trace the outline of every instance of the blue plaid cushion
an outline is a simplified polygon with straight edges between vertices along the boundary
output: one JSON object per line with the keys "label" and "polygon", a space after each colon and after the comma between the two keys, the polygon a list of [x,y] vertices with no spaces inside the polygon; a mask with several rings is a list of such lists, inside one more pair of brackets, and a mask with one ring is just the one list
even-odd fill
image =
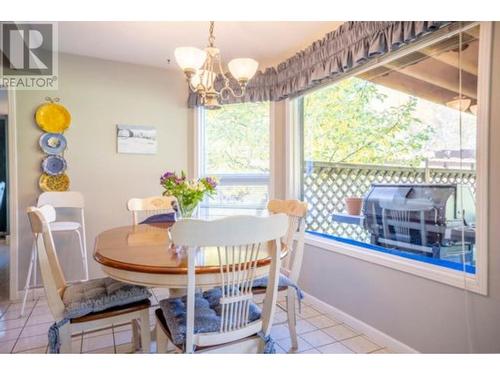
{"label": "blue plaid cushion", "polygon": [[[194,333],[201,333],[216,332],[220,330],[221,318],[221,308],[220,299],[222,296],[222,292],[221,288],[215,288],[204,292],[195,294],[195,312]],[[160,301],[160,305],[169,331],[171,335],[172,341],[175,345],[183,345],[186,338],[186,310],[187,296],[178,298],[170,298]],[[251,322],[260,318],[261,314],[261,310],[255,303],[251,302],[249,312],[249,321]]]}

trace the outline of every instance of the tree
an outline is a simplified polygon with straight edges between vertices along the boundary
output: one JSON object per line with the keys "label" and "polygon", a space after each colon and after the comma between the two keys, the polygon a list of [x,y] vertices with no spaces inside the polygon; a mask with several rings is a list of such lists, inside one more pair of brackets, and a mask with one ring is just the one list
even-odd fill
{"label": "tree", "polygon": [[423,124],[414,115],[418,99],[411,97],[403,104],[393,105],[387,104],[388,95],[382,92],[381,88],[375,84],[358,78],[353,77],[304,96],[304,151],[306,160],[333,162],[379,164],[398,164],[418,166],[425,156],[418,151],[422,151],[433,131],[432,126]]}
{"label": "tree", "polygon": [[247,103],[241,104],[224,105],[221,109],[206,112],[205,142],[207,161],[207,173],[269,173],[269,129],[270,125],[269,114],[269,103]]}

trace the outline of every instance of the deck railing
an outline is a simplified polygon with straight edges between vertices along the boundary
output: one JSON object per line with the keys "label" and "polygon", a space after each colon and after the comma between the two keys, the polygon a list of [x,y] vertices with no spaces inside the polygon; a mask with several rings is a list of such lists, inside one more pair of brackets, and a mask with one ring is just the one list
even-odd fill
{"label": "deck railing", "polygon": [[367,193],[372,183],[434,183],[438,184],[455,183],[469,185],[475,194],[476,174],[475,170],[435,168],[418,168],[391,166],[317,162],[306,162],[303,180],[303,190],[304,198],[309,204],[309,213],[306,221],[308,230],[320,232],[362,241],[367,241],[368,233],[358,225],[352,225],[331,221],[331,215],[336,212],[345,212],[345,198],[354,196],[361,197]]}

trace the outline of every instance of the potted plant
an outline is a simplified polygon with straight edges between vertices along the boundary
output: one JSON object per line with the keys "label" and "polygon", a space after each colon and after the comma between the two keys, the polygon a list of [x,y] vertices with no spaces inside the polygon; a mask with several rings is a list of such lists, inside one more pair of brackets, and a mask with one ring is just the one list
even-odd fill
{"label": "potted plant", "polygon": [[200,202],[207,196],[214,196],[218,182],[216,178],[212,177],[205,177],[198,179],[188,179],[184,171],[183,170],[179,176],[174,172],[167,171],[160,177],[160,184],[164,189],[163,196],[173,196],[177,199],[180,213],[183,218],[189,218],[193,216]]}
{"label": "potted plant", "polygon": [[346,210],[349,215],[358,216],[361,214],[362,203],[363,199],[359,197],[347,197],[346,196],[345,201]]}

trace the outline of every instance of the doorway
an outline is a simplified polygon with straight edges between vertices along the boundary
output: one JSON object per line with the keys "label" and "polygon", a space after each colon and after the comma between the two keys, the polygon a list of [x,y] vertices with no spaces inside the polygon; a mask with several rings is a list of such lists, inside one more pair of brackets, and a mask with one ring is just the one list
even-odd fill
{"label": "doorway", "polygon": [[0,301],[9,299],[9,295],[10,255],[10,248],[7,239],[9,234],[8,195],[8,137],[8,95],[7,90],[0,88]]}

